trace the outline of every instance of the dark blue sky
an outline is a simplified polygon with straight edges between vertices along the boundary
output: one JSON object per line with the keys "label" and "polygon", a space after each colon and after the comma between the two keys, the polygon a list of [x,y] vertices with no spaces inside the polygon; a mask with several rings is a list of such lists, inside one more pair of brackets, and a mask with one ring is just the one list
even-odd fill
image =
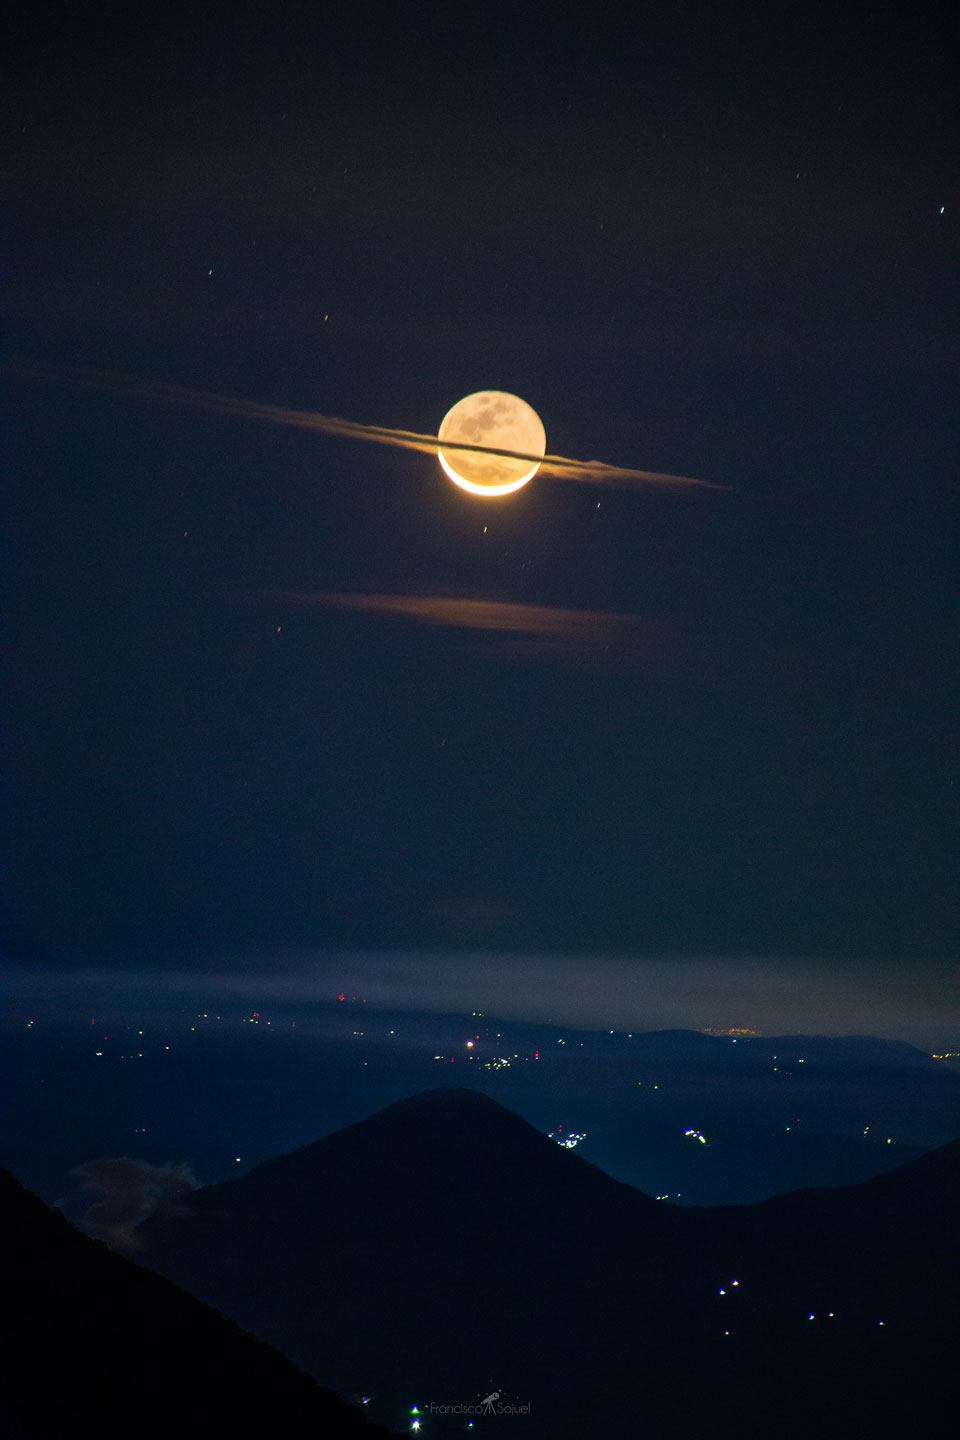
{"label": "dark blue sky", "polygon": [[[128,955],[138,946],[203,959],[294,946],[438,947],[594,954],[879,957],[908,967],[950,953],[948,709],[949,270],[956,232],[947,154],[948,48],[932,8],[844,6],[840,16],[687,5],[629,19],[503,9],[273,7],[252,17],[231,7],[164,5],[101,26],[34,7],[18,21],[9,89],[8,351],[44,378],[12,370],[7,380],[8,858],[11,933],[20,951],[57,962]],[[516,391],[540,412],[551,452],[708,478],[727,490],[688,492],[600,488],[541,477],[508,501],[473,500],[453,488],[431,459],[68,385],[62,366],[134,375],[426,432],[462,394],[485,387]],[[382,610],[381,594],[449,601],[439,627]],[[487,629],[462,624],[462,600],[499,602]],[[344,594],[368,597],[365,610],[315,602]]]}

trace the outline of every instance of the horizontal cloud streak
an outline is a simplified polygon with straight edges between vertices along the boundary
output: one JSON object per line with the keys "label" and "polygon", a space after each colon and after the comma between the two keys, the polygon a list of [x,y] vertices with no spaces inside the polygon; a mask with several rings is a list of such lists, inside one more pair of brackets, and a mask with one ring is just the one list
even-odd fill
{"label": "horizontal cloud streak", "polygon": [[[355,422],[317,412],[299,410],[128,376],[61,368],[50,370],[15,364],[10,367],[23,375],[68,383],[108,393],[125,395],[146,400],[209,410],[223,414],[436,455],[439,437],[403,430]],[[489,454],[539,462],[541,474],[599,484],[630,483],[719,489],[726,488],[695,478],[614,465],[595,460],[581,461],[551,454],[543,456],[485,446],[444,441],[444,450]]]}
{"label": "horizontal cloud streak", "polygon": [[588,1029],[656,1030],[665,1028],[750,1027],[764,1034],[869,1035],[907,1041],[926,1049],[956,1050],[958,1029],[954,965],[919,960],[908,967],[880,959],[845,960],[761,956],[619,957],[490,952],[339,951],[319,948],[239,954],[206,964],[156,956],[153,965],[127,954],[117,969],[56,970],[51,967],[8,966],[3,980],[8,1014],[75,1014],[78,1003],[93,1004],[142,1024],[144,996],[159,1010],[178,1017],[193,997],[207,1008],[219,997],[309,1008],[292,1012],[299,1032],[324,1017],[309,1007],[335,1005],[339,991],[363,998],[370,1007],[468,1015],[481,1008],[487,1016]]}
{"label": "horizontal cloud streak", "polygon": [[334,607],[402,617],[448,627],[557,636],[591,635],[599,631],[610,633],[652,628],[649,623],[629,614],[467,598],[375,593],[342,593],[282,592],[270,598],[291,603]]}
{"label": "horizontal cloud streak", "polygon": [[501,638],[496,652],[503,658],[521,661],[556,658],[589,662],[599,659],[614,666],[642,655],[646,661],[662,650],[663,628],[659,623],[621,612],[580,609],[463,597],[362,592],[331,593],[313,592],[274,592],[258,597],[282,604],[343,610],[401,619],[430,626],[491,633]]}

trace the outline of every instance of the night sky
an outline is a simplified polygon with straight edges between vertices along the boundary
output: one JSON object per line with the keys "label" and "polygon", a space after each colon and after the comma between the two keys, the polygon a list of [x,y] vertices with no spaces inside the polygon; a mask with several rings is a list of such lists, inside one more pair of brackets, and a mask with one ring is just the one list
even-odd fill
{"label": "night sky", "polygon": [[[949,293],[957,223],[948,156],[949,44],[934,7],[848,5],[827,11],[680,5],[564,13],[552,7],[164,5],[101,14],[19,6],[8,79],[6,471],[7,935],[19,960],[63,966],[271,967],[271,955],[355,951],[436,955],[439,979],[458,954],[703,959],[844,967],[882,961],[895,989],[927,973],[938,988],[954,937],[948,900],[950,519]],[[430,434],[459,397],[486,388],[517,392],[543,417],[549,452],[702,478],[717,489],[598,485],[543,476],[506,500],[475,499],[454,488],[432,458],[76,384],[72,371],[137,377]]]}

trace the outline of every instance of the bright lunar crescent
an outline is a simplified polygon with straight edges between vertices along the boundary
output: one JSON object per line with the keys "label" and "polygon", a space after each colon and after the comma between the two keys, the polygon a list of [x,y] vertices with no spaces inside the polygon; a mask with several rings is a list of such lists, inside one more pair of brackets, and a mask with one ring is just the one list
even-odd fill
{"label": "bright lunar crescent", "polygon": [[[480,391],[467,396],[450,409],[440,425],[438,439],[442,442],[481,446],[533,456],[543,456],[545,452],[545,431],[540,418],[530,405],[515,395],[498,391]],[[509,455],[484,454],[463,450],[445,450],[438,448],[438,459],[446,474],[460,487],[476,495],[501,496],[517,491],[534,476],[541,464]]]}

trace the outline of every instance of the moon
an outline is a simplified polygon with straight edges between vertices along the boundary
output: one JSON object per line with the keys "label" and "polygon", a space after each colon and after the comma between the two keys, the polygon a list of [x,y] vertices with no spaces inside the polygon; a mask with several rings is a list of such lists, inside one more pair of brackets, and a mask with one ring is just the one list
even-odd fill
{"label": "moon", "polygon": [[[514,394],[487,390],[470,394],[456,403],[446,414],[439,428],[438,440],[453,444],[476,445],[542,457],[545,452],[546,439],[543,423],[531,406]],[[513,456],[483,454],[462,450],[445,453],[441,445],[437,452],[440,465],[454,483],[472,494],[490,497],[501,496],[515,492],[531,480],[541,466],[539,461],[531,466],[529,459],[518,459]]]}

